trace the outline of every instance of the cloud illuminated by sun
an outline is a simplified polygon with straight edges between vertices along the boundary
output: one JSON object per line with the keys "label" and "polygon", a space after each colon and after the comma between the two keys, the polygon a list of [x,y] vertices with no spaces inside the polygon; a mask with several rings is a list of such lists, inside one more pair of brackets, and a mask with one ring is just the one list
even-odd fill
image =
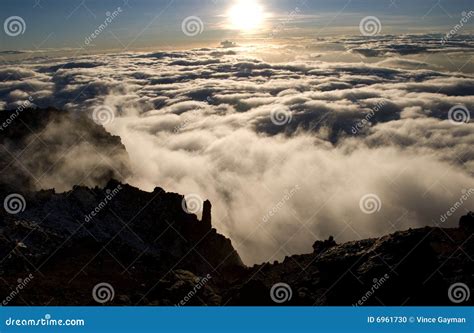
{"label": "cloud illuminated by sun", "polygon": [[226,16],[227,16],[229,28],[236,30],[239,30],[243,32],[253,32],[260,28],[263,24],[265,19],[265,14],[263,6],[260,5],[257,0],[236,0],[236,2],[232,5],[228,11]]}

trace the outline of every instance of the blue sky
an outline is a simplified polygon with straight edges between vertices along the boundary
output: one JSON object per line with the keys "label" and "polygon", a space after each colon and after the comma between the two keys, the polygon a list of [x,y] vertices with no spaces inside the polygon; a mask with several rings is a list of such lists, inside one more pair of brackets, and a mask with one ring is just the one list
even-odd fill
{"label": "blue sky", "polygon": [[[236,0],[107,0],[100,1],[85,0],[2,0],[0,4],[0,19],[2,23],[11,16],[20,16],[25,22],[26,28],[24,34],[14,37],[9,36],[2,32],[0,36],[1,50],[29,50],[51,48],[71,48],[84,47],[84,41],[106,18],[106,12],[112,12],[120,6],[123,11],[89,47],[100,49],[118,48],[135,49],[158,46],[182,46],[198,44],[213,43],[226,39],[251,38],[284,21],[285,33],[281,36],[314,36],[330,34],[357,34],[359,21],[365,16],[373,15],[379,18],[383,25],[383,33],[439,32],[444,33],[460,20],[462,11],[473,10],[473,0],[441,1],[439,6],[437,0],[416,1],[412,0],[305,0],[296,1],[282,0],[259,0],[266,14],[265,25],[251,36],[242,36],[241,32],[221,27],[226,19],[225,14]],[[204,28],[202,33],[192,38],[183,34],[181,30],[181,23],[187,16],[197,16],[204,22]],[[466,33],[474,26],[470,21],[466,29]],[[298,7],[298,15],[288,15]]]}

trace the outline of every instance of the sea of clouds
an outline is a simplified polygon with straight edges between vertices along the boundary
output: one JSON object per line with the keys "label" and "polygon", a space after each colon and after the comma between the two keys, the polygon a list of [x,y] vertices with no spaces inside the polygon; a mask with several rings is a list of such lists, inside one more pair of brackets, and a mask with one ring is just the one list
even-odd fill
{"label": "sea of clouds", "polygon": [[[434,53],[431,39],[421,37],[409,46],[392,47],[393,40],[359,41],[353,39],[340,42],[348,48],[343,53],[360,54],[360,62],[324,61],[313,53],[289,61],[271,62],[250,54],[249,47],[214,48],[148,53],[122,53],[56,58],[39,58],[0,66],[0,109],[13,109],[30,97],[41,107],[52,106],[74,112],[102,113],[98,119],[110,133],[120,136],[130,156],[133,172],[128,182],[145,190],[159,186],[169,191],[198,195],[213,202],[213,226],[231,239],[246,264],[280,259],[287,255],[310,252],[313,241],[333,235],[338,242],[377,236],[412,227],[431,225],[455,226],[459,217],[474,207],[474,198],[467,200],[448,221],[441,222],[441,216],[469,189],[474,187],[474,125],[472,121],[474,106],[474,75],[459,70],[447,71],[405,55]],[[457,53],[472,52],[472,45],[445,45],[444,52],[455,59]],[[376,206],[367,208],[361,200],[368,194]],[[376,61],[363,61],[374,54],[386,56]],[[286,45],[268,52],[284,52]]]}

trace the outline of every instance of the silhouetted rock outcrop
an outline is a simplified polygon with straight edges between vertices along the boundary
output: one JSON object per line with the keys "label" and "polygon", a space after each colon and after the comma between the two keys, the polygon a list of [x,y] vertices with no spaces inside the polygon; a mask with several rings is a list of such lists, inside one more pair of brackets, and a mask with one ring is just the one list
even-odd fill
{"label": "silhouetted rock outcrop", "polygon": [[211,212],[212,206],[210,201],[209,200],[205,200],[203,204],[203,208],[202,217],[201,221],[206,225],[209,227],[211,227]]}
{"label": "silhouetted rock outcrop", "polygon": [[460,228],[469,232],[474,232],[474,212],[469,212],[469,213],[461,217],[459,224],[459,226]]}
{"label": "silhouetted rock outcrop", "polygon": [[315,242],[312,247],[313,247],[314,253],[321,253],[331,248],[332,247],[337,245],[335,241],[334,240],[333,236],[331,236],[327,239],[329,240],[319,241],[315,241]]}

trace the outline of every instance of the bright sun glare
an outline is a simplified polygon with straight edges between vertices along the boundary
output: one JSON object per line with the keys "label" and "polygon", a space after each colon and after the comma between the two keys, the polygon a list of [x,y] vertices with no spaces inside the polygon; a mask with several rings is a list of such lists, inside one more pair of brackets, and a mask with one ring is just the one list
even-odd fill
{"label": "bright sun glare", "polygon": [[243,31],[250,32],[259,28],[262,24],[264,20],[264,16],[263,7],[255,0],[236,0],[236,2],[229,10],[227,14],[231,28],[234,29]]}

